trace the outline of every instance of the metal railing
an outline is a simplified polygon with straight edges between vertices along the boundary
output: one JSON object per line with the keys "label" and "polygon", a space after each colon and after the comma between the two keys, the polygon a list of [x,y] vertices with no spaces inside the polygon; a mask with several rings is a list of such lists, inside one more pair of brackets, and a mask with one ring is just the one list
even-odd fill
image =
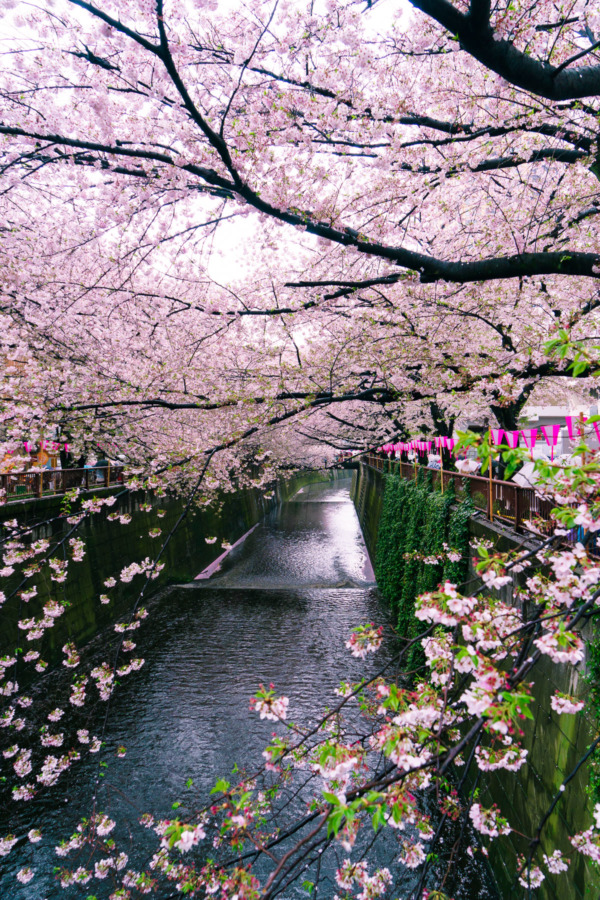
{"label": "metal railing", "polygon": [[550,531],[551,510],[555,505],[552,501],[541,497],[534,488],[524,487],[511,482],[486,478],[479,475],[469,475],[446,470],[435,469],[394,460],[385,459],[372,454],[367,454],[365,460],[371,467],[389,474],[396,473],[407,479],[417,479],[419,471],[429,473],[432,485],[441,489],[453,483],[456,496],[459,500],[469,494],[475,507],[486,514],[490,521],[497,519],[511,526],[517,532],[528,530],[538,534]]}
{"label": "metal railing", "polygon": [[12,472],[0,474],[0,490],[4,491],[0,498],[5,502],[10,502],[64,493],[76,487],[86,491],[91,491],[123,483],[123,465],[109,465],[78,469],[47,469],[31,472]]}

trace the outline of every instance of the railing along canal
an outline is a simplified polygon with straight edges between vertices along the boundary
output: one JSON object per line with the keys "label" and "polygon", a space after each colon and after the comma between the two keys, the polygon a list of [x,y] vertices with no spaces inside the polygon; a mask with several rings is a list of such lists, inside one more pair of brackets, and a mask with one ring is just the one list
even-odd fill
{"label": "railing along canal", "polygon": [[490,522],[497,519],[511,526],[516,532],[521,532],[525,529],[542,534],[550,530],[551,511],[555,505],[551,500],[543,498],[534,488],[524,487],[512,482],[415,465],[396,460],[387,460],[372,454],[367,454],[365,460],[369,466],[385,473],[397,473],[408,479],[416,479],[419,469],[431,474],[433,485],[444,489],[453,483],[457,497],[470,496],[475,507],[485,513]]}
{"label": "railing along canal", "polygon": [[0,498],[5,502],[17,501],[57,494],[61,494],[76,488],[88,491],[123,483],[123,465],[108,465],[78,469],[48,469],[26,472],[12,472],[0,474],[0,488],[3,492]]}

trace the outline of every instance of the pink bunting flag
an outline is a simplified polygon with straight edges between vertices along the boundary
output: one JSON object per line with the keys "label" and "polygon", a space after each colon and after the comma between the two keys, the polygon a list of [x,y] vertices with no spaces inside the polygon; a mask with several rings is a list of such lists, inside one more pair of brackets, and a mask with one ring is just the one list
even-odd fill
{"label": "pink bunting flag", "polygon": [[534,428],[522,430],[521,429],[520,433],[523,437],[526,446],[531,452],[534,447],[537,440],[538,432],[538,427]]}
{"label": "pink bunting flag", "polygon": [[441,442],[443,437],[437,436],[434,438],[435,445],[438,450],[442,445]]}
{"label": "pink bunting flag", "polygon": [[600,423],[598,422],[593,422],[592,424],[596,434],[597,439],[600,446]]}
{"label": "pink bunting flag", "polygon": [[64,446],[64,448],[65,452],[69,453],[69,444],[65,443]]}
{"label": "pink bunting flag", "polygon": [[551,450],[551,459],[553,462],[554,448],[557,445],[560,433],[561,426],[559,423],[547,426],[542,426],[541,431],[545,439]]}
{"label": "pink bunting flag", "polygon": [[583,436],[583,423],[587,422],[587,417],[583,416],[565,416],[566,423],[570,440],[574,440]]}
{"label": "pink bunting flag", "polygon": [[433,444],[433,441],[431,440],[425,442],[425,447],[426,445],[427,452],[430,452]]}
{"label": "pink bunting flag", "polygon": [[492,440],[494,445],[496,446],[501,445],[504,434],[504,429],[491,429]]}
{"label": "pink bunting flag", "polygon": [[560,434],[561,424],[554,424],[547,426],[542,426],[541,431],[548,445],[552,448],[558,443],[558,439]]}
{"label": "pink bunting flag", "polygon": [[515,431],[506,431],[505,434],[509,445],[513,450],[518,446],[519,440],[519,430]]}
{"label": "pink bunting flag", "polygon": [[446,446],[449,451],[452,452],[454,447],[456,443],[456,439],[452,438],[447,438],[446,441]]}
{"label": "pink bunting flag", "polygon": [[520,433],[523,437],[526,446],[530,452],[530,459],[534,460],[533,459],[533,449],[537,440],[538,432],[538,428],[530,428],[532,429],[521,430]]}

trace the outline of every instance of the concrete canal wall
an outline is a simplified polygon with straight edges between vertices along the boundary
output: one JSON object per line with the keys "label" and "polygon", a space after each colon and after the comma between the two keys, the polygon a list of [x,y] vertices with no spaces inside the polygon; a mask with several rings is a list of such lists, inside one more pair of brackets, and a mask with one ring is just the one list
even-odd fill
{"label": "concrete canal wall", "polygon": [[[18,646],[28,649],[24,632],[18,629],[17,621],[43,615],[42,606],[50,599],[68,603],[66,611],[35,645],[50,666],[62,663],[62,647],[68,640],[80,645],[130,610],[144,583],[145,575],[136,575],[130,583],[118,582],[121,570],[132,563],[154,558],[182,512],[185,503],[178,497],[165,497],[152,500],[148,512],[141,508],[147,499],[143,492],[125,493],[116,488],[117,500],[113,506],[91,516],[73,534],[85,541],[85,556],[81,562],[70,561],[65,585],[50,581],[47,569],[27,580],[22,589],[37,588],[38,595],[25,604],[17,595],[6,602],[2,612],[3,627],[0,631],[0,655],[11,652]],[[158,578],[150,583],[145,598],[168,584],[184,583],[193,579],[222,553],[222,540],[233,544],[271,509],[291,496],[302,486],[317,481],[332,480],[348,473],[306,471],[296,474],[272,487],[272,495],[267,499],[263,491],[248,489],[223,494],[216,504],[191,510],[171,539],[161,559],[165,565]],[[33,527],[34,539],[47,538],[52,546],[61,540],[72,526],[59,516],[63,497],[56,496],[0,506],[0,522],[17,518],[18,524]],[[108,520],[106,515],[115,511],[132,516],[127,524]],[[4,589],[7,596],[20,585],[16,575],[10,578]],[[68,545],[51,554],[57,557],[70,556]],[[111,577],[117,578],[117,586],[107,591],[104,582]],[[108,605],[101,604],[99,597],[103,592],[112,597]],[[161,528],[160,536],[153,538],[148,533],[153,528]],[[206,537],[217,537],[216,543],[206,544]],[[107,496],[106,491],[99,491],[98,496]]]}
{"label": "concrete canal wall", "polygon": [[[584,698],[587,690],[585,671],[580,667],[555,664],[546,655],[534,671],[532,712],[535,719],[524,722],[525,745],[528,750],[528,764],[517,773],[496,772],[480,774],[480,801],[485,807],[495,803],[506,813],[514,829],[526,837],[515,834],[491,843],[490,860],[502,898],[520,897],[525,893],[514,882],[517,856],[527,852],[529,837],[534,835],[545,813],[564,780],[572,774],[597,732],[597,725],[585,712],[577,715],[557,715],[550,706],[550,699],[556,690]],[[568,873],[548,877],[533,895],[540,900],[588,900],[600,896],[600,878],[596,869],[571,847],[568,837],[591,826],[594,802],[589,791],[590,766],[584,762],[561,796],[555,812],[542,832],[542,852],[550,853],[557,847],[572,861]],[[363,464],[356,475],[353,487],[353,497],[367,546],[376,571],[379,526],[383,505],[387,476]],[[523,544],[524,538],[504,528],[493,526],[477,512],[469,520],[469,535],[491,539],[499,550],[513,549]],[[506,587],[503,599],[512,602],[512,592]],[[595,639],[590,629],[584,636],[589,640]],[[469,576],[477,579],[471,562]]]}

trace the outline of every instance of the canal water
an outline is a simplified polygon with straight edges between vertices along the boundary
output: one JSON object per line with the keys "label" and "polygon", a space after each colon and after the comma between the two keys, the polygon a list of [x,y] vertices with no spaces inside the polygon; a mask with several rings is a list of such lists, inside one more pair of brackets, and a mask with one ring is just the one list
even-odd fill
{"label": "canal water", "polygon": [[[249,699],[260,684],[274,683],[279,693],[290,697],[289,718],[302,725],[316,721],[324,707],[335,704],[338,683],[372,676],[393,652],[393,636],[367,661],[355,660],[343,646],[353,627],[368,621],[387,623],[349,491],[349,481],[308,485],[274,512],[232,551],[212,578],[165,591],[148,605],[150,616],[135,634],[136,655],[146,659],[142,670],[126,678],[109,703],[82,709],[72,729],[85,728],[104,739],[99,755],[86,754],[53,786],[28,803],[4,803],[0,836],[13,831],[21,841],[2,862],[0,898],[27,900],[93,896],[103,900],[113,890],[107,882],[92,881],[83,888],[62,890],[53,876],[53,867],[66,864],[53,851],[59,840],[70,836],[82,816],[89,815],[98,765],[104,762],[97,807],[119,822],[115,833],[129,856],[128,868],[143,869],[158,846],[155,835],[138,824],[141,813],[151,813],[156,819],[173,815],[172,803],[182,803],[181,810],[202,808],[217,778],[228,775],[236,765],[256,766],[273,730],[283,729],[249,711]],[[445,889],[456,900],[495,898],[481,867],[465,855]],[[405,898],[417,878],[397,862],[399,849],[395,836],[377,842],[373,852],[378,865],[388,865],[394,873],[394,886],[385,896]],[[49,707],[64,706],[70,674],[53,673],[41,685]],[[81,658],[86,667],[107,657],[106,644],[115,639],[112,629],[92,641]],[[30,864],[37,874],[28,886],[16,882],[16,871]],[[330,899],[337,890],[326,870],[320,897]],[[84,852],[68,859],[69,869],[90,864]],[[288,888],[282,898],[308,897],[300,885]],[[39,827],[43,839],[34,845],[25,840],[28,830]]]}

